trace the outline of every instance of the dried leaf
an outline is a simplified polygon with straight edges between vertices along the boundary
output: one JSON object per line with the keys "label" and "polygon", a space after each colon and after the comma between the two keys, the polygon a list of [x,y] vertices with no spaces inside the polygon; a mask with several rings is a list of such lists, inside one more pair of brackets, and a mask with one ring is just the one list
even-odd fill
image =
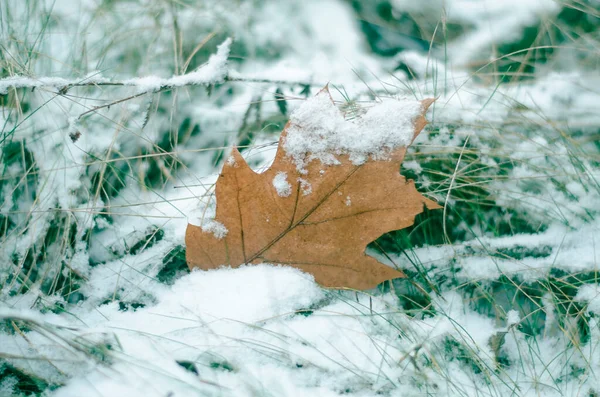
{"label": "dried leaf", "polygon": [[[366,246],[386,232],[405,228],[413,224],[415,216],[423,211],[424,206],[432,209],[440,206],[418,193],[412,180],[407,181],[398,172],[407,148],[403,147],[395,149],[386,160],[369,160],[356,166],[347,154],[337,155],[338,165],[326,165],[316,159],[307,163],[301,173],[296,162],[283,149],[290,122],[281,135],[277,153],[272,166],[261,174],[254,172],[235,148],[224,166],[216,185],[216,222],[201,227],[190,224],[186,233],[187,261],[190,268],[212,269],[225,265],[236,267],[244,264],[273,263],[293,266],[314,275],[316,282],[326,287],[360,289],[369,289],[386,280],[406,276],[402,272],[380,263],[365,253]],[[422,102],[422,113],[414,121],[414,139],[426,124],[424,113],[434,100],[426,100]]]}

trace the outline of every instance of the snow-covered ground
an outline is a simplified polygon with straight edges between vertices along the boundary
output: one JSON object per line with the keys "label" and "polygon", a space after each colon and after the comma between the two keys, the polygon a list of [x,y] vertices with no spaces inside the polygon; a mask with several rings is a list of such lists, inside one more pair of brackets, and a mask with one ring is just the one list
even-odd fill
{"label": "snow-covered ground", "polygon": [[[598,73],[598,5],[595,0],[571,2],[543,0],[350,1],[332,0],[164,2],[42,1],[0,0],[0,124],[2,128],[0,196],[0,395],[103,396],[271,395],[276,396],[468,395],[571,396],[600,394],[600,323],[600,291],[598,274],[600,263],[600,77]],[[214,207],[214,184],[231,145],[240,145],[249,164],[260,171],[272,162],[279,133],[288,119],[324,123],[321,113],[333,110],[307,101],[327,84],[336,103],[352,120],[330,120],[330,130],[348,122],[347,136],[333,136],[317,145],[300,135],[290,141],[290,152],[317,148],[319,160],[331,151],[375,153],[382,134],[358,143],[361,125],[382,132],[407,120],[391,118],[396,105],[430,97],[438,98],[427,114],[430,124],[410,148],[402,172],[416,180],[419,191],[444,207],[421,218],[409,234],[389,236],[369,252],[382,262],[401,267],[410,277],[364,293],[321,289],[307,273],[272,264],[187,273],[184,260],[185,227]],[[406,143],[405,131],[398,129],[396,145]],[[421,30],[405,33],[412,23]]]}

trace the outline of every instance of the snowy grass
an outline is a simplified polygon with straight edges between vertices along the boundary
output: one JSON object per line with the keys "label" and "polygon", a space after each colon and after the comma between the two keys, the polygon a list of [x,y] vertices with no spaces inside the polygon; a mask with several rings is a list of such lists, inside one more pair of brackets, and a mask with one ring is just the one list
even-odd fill
{"label": "snowy grass", "polygon": [[[0,98],[1,149],[0,204],[0,395],[249,395],[482,395],[549,396],[600,395],[598,264],[600,189],[598,61],[598,14],[593,2],[510,1],[469,8],[456,1],[419,4],[397,0],[375,7],[368,2],[325,1],[321,4],[234,2],[241,12],[231,13],[232,4],[191,5],[163,3],[1,1],[0,77],[20,76],[31,88],[8,88]],[[410,149],[401,172],[417,182],[419,190],[445,207],[419,216],[413,227],[384,236],[371,245],[371,253],[410,275],[367,292],[322,290],[300,271],[269,266],[188,274],[183,243],[184,226],[211,197],[211,187],[231,145],[239,145],[250,164],[260,169],[270,162],[278,132],[301,101],[317,92],[327,81],[348,119],[361,117],[370,102],[400,94],[416,98],[439,97],[427,117],[432,122]],[[235,38],[231,48],[229,81],[207,87],[141,88],[99,85],[105,79],[120,81],[153,74],[164,79],[198,70],[228,36]],[[396,40],[413,35],[416,45],[392,57],[386,53]],[[64,81],[87,81],[90,85],[64,88]],[[329,12],[339,16],[338,21],[322,20]]]}

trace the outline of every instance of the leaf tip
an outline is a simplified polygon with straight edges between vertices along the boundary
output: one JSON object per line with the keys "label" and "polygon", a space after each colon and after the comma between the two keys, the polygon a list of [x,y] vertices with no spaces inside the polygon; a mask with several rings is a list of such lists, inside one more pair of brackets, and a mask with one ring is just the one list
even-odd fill
{"label": "leaf tip", "polygon": [[424,198],[423,203],[425,207],[429,210],[432,210],[444,208],[441,205],[434,201],[426,198]]}
{"label": "leaf tip", "polygon": [[425,117],[425,115],[430,106],[438,99],[436,98],[428,98],[421,100],[422,110],[417,117],[414,122],[414,133],[411,145],[417,137],[424,128],[428,123]]}
{"label": "leaf tip", "polygon": [[249,168],[247,163],[241,154],[237,147],[232,147],[231,153],[225,162],[223,166],[223,172],[228,168]]}
{"label": "leaf tip", "polygon": [[436,98],[428,98],[421,100],[421,102],[423,110],[423,114],[427,113],[426,112],[433,103],[436,102],[439,97],[434,97]]}

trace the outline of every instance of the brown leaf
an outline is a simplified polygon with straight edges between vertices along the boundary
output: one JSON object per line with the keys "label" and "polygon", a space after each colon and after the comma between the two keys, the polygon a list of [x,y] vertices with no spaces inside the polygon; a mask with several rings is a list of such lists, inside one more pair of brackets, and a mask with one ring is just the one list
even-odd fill
{"label": "brown leaf", "polygon": [[[316,282],[326,287],[360,289],[369,289],[386,280],[405,276],[403,272],[394,269],[365,254],[366,246],[386,232],[405,228],[413,224],[415,216],[423,211],[423,207],[440,208],[437,204],[418,193],[412,180],[407,181],[398,172],[407,148],[401,147],[391,153],[388,160],[369,160],[360,165],[353,164],[347,154],[338,155],[339,165],[324,165],[318,160],[311,161],[305,167],[306,173],[301,174],[293,160],[285,152],[282,146],[291,123],[287,124],[281,136],[277,153],[272,166],[263,173],[259,174],[251,170],[236,148],[225,165],[216,184],[216,220],[226,227],[228,233],[220,238],[205,228],[189,224],[186,233],[187,261],[190,268],[212,269],[225,265],[236,267],[248,263],[272,263],[289,265],[314,275]],[[280,196],[273,185],[274,178],[284,171],[292,188],[287,197]],[[423,112],[414,122],[414,139],[426,124],[424,113],[434,100],[429,99],[422,102]],[[312,191],[307,195],[299,178],[310,183]]]}

